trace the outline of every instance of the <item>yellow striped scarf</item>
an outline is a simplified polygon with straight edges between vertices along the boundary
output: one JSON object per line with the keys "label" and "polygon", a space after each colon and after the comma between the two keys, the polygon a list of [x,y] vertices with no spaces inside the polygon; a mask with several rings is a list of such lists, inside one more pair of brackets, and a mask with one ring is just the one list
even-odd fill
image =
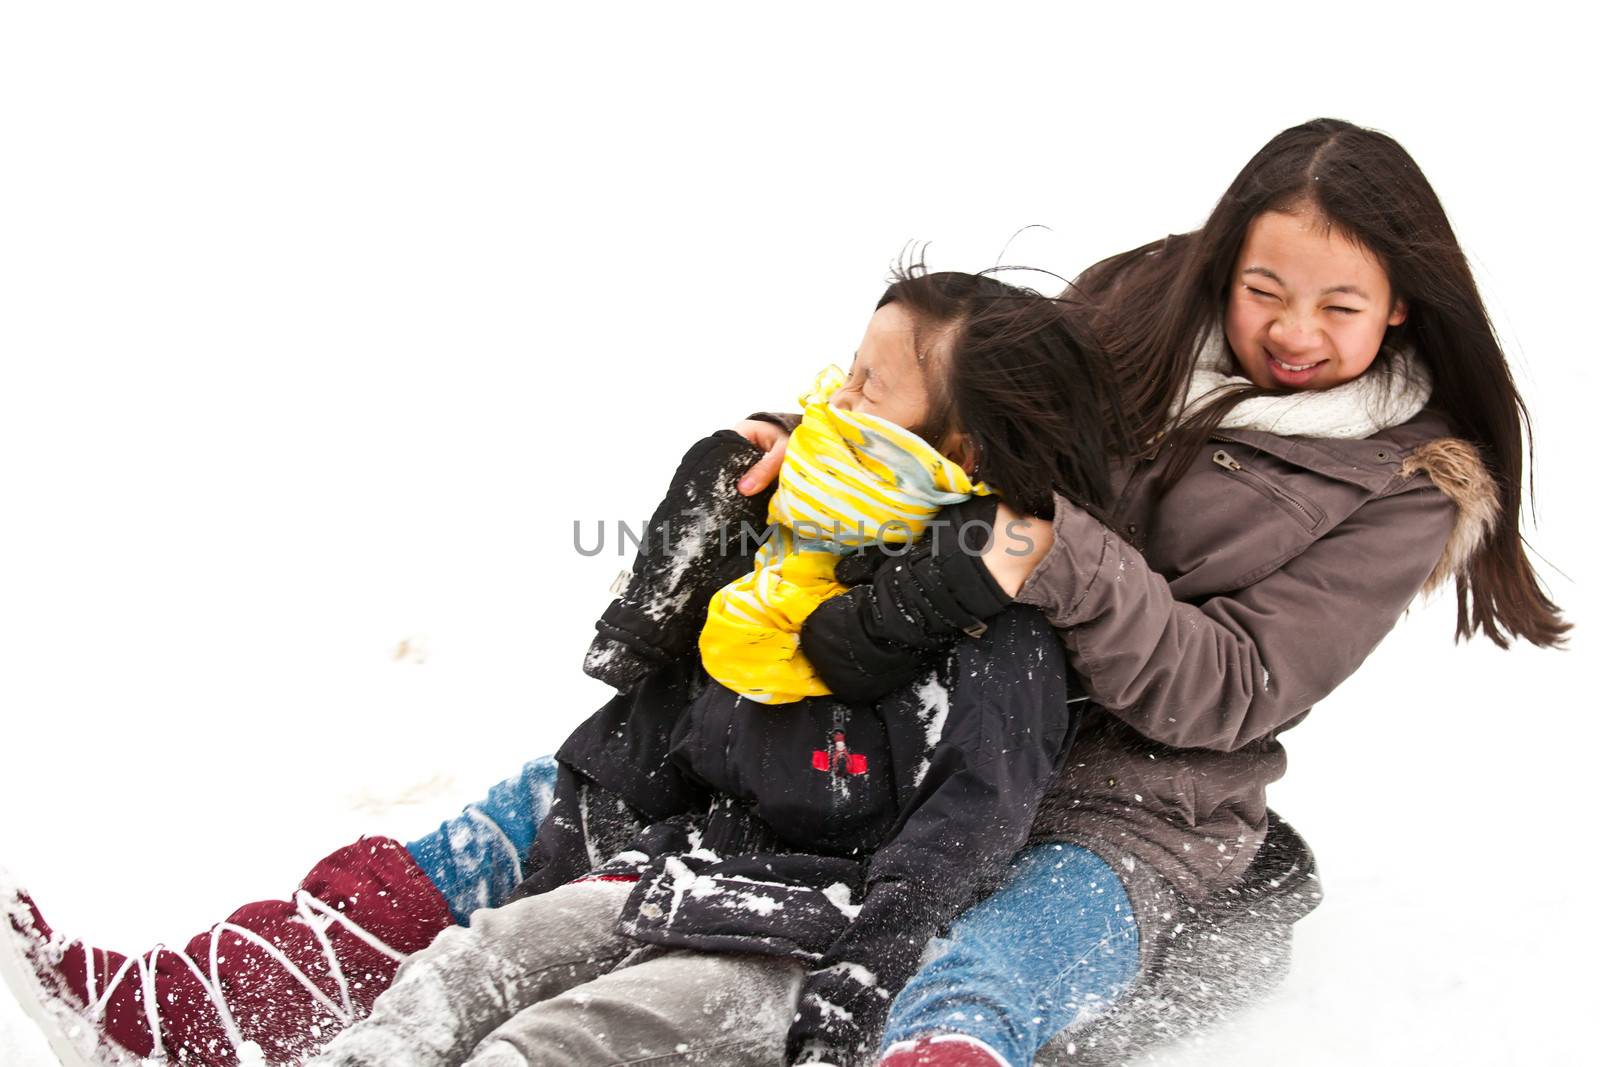
{"label": "yellow striped scarf", "polygon": [[915,541],[942,507],[991,492],[915,434],[879,417],[832,408],[827,400],[846,378],[836,366],[820,373],[811,391],[800,398],[804,416],[790,437],[767,519],[777,529],[756,554],[753,571],[714,594],[699,645],[704,667],[713,679],[750,699],[766,703],[786,703],[829,692],[800,649],[798,636],[803,622],[818,605],[848,588],[833,580],[838,558],[874,543],[903,544]]}

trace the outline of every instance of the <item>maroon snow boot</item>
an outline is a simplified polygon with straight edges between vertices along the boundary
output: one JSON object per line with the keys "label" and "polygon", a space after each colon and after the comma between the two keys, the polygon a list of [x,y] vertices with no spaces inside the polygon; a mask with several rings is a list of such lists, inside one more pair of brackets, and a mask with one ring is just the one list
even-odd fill
{"label": "maroon snow boot", "polygon": [[315,1053],[337,1032],[368,1013],[374,1000],[390,983],[402,959],[425,946],[453,920],[444,899],[400,843],[375,836],[338,849],[313,867],[290,900],[262,901],[243,906],[177,951],[161,946],[134,958],[54,934],[29,895],[7,884],[0,896],[9,923],[0,923],[0,960],[25,1007],[38,1019],[65,1062],[130,1063],[137,1057],[165,1057],[178,1064],[230,1067],[240,1063],[295,1064]]}

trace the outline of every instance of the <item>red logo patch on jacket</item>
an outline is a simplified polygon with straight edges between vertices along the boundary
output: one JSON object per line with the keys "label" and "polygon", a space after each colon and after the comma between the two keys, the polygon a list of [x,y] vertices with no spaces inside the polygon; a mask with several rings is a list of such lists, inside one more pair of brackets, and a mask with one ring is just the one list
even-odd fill
{"label": "red logo patch on jacket", "polygon": [[868,769],[867,757],[863,754],[849,753],[844,731],[836,728],[832,733],[828,749],[814,750],[812,759],[813,769],[842,776],[867,774]]}

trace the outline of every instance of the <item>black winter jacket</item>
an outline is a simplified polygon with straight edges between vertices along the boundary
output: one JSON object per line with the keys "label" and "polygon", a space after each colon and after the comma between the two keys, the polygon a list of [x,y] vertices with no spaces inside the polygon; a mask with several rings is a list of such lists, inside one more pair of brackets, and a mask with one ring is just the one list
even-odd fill
{"label": "black winter jacket", "polygon": [[[618,928],[644,942],[667,946],[796,956],[814,962],[790,1037],[790,1060],[852,1062],[869,1055],[890,1000],[916,968],[927,940],[998,881],[1008,860],[1024,841],[1042,790],[1051,779],[1075,729],[1075,709],[1060,643],[1036,611],[1008,603],[977,557],[959,551],[951,532],[983,513],[970,505],[941,515],[934,534],[892,564],[876,557],[841,564],[841,579],[862,583],[818,608],[802,631],[802,647],[835,695],[775,707],[751,702],[705,678],[694,656],[669,657],[650,647],[635,658],[655,665],[582,725],[558,752],[563,778],[524,891],[543,891],[590,870],[595,858],[620,853],[602,871],[640,878]],[[723,463],[740,474],[749,461],[701,443],[687,455],[673,486],[705,477],[705,463]],[[603,623],[602,640],[651,641],[635,614],[626,630]],[[681,646],[685,619],[664,620],[665,639]],[[698,615],[687,622],[697,633],[708,597],[694,594]],[[708,580],[724,580],[728,566],[703,567]],[[649,581],[650,564],[635,566],[635,585]],[[631,588],[625,598],[648,602],[650,594]]]}

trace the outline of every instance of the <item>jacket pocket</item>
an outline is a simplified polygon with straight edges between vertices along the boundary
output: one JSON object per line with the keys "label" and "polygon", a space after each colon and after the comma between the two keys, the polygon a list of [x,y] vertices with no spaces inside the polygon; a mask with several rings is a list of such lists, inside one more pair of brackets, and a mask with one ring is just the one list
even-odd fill
{"label": "jacket pocket", "polygon": [[730,725],[732,762],[758,817],[789,843],[798,848],[837,851],[876,846],[897,814],[893,774],[884,725],[873,709],[848,705],[820,696],[778,707],[742,701]]}
{"label": "jacket pocket", "polygon": [[1292,517],[1307,531],[1316,531],[1324,525],[1327,517],[1325,511],[1312,501],[1291,495],[1279,485],[1247,468],[1225,449],[1217,448],[1211,454],[1212,462],[1235,478],[1261,494]]}

